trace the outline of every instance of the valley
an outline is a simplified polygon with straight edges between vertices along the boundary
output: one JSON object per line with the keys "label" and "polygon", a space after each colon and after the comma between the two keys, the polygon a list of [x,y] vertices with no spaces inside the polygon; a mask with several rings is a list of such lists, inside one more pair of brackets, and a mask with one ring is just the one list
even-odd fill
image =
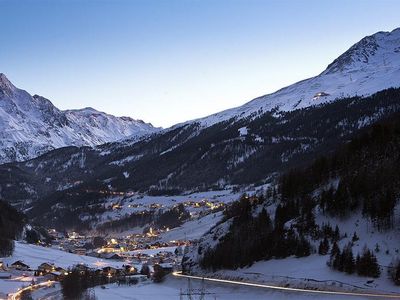
{"label": "valley", "polygon": [[3,73],[0,77],[0,299],[194,299],[239,299],[258,297],[269,299],[400,299],[400,175],[400,28],[387,32],[379,32],[361,39],[336,59],[320,74],[250,101],[240,106],[163,129],[128,117],[117,117],[92,109],[60,110],[48,100],[15,87]]}

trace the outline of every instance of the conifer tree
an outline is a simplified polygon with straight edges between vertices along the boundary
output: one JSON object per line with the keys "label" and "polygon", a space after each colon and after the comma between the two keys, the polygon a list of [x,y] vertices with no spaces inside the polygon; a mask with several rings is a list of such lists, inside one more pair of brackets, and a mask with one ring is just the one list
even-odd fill
{"label": "conifer tree", "polygon": [[320,255],[324,255],[328,254],[329,250],[329,242],[327,238],[325,237],[321,242],[320,240],[319,249],[318,247],[318,252]]}
{"label": "conifer tree", "polygon": [[356,233],[355,231],[352,238],[352,241],[353,243],[359,240],[359,238]]}

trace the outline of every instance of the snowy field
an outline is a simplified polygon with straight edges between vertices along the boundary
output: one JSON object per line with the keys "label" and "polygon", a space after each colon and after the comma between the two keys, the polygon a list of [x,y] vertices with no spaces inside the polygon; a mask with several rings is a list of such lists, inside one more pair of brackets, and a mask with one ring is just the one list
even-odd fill
{"label": "snowy field", "polygon": [[24,286],[28,286],[31,282],[32,278],[28,276],[29,277],[25,277],[20,276],[16,277],[12,278],[14,279],[0,279],[0,299],[2,299],[6,298],[6,295],[12,292],[14,292],[20,288]]}
{"label": "snowy field", "polygon": [[93,257],[78,255],[59,250],[24,243],[16,241],[15,244],[15,249],[13,255],[2,259],[5,264],[11,264],[18,260],[20,260],[29,265],[31,269],[35,269],[44,262],[55,264],[58,267],[67,268],[77,264],[85,264],[92,268],[110,266],[120,267],[125,262],[119,262],[111,260],[105,260]]}
{"label": "snowy field", "polygon": [[162,233],[160,236],[161,241],[167,242],[174,240],[193,240],[198,239],[214,226],[217,222],[221,220],[222,216],[222,211],[217,213],[212,213],[196,220],[192,220],[185,223],[179,227],[170,230],[170,231]]}
{"label": "snowy field", "polygon": [[212,276],[226,279],[241,280],[271,284],[276,284],[280,286],[289,286],[299,288],[321,288],[336,291],[359,291],[361,290],[387,293],[385,292],[400,293],[400,289],[387,279],[387,275],[385,271],[378,279],[345,274],[345,273],[332,270],[325,264],[329,256],[312,255],[304,258],[289,258],[277,260],[277,259],[255,263],[252,267],[240,269],[233,271],[227,270],[215,272]]}
{"label": "snowy field", "polygon": [[[322,288],[332,290],[345,290],[349,291],[364,290],[376,292],[391,292],[400,294],[400,290],[388,277],[388,267],[393,260],[400,257],[400,242],[398,233],[400,230],[400,224],[396,223],[393,230],[379,232],[359,213],[347,219],[338,219],[326,217],[321,214],[317,214],[316,222],[320,224],[325,223],[330,223],[333,228],[338,224],[342,238],[339,243],[340,247],[342,248],[351,241],[354,231],[360,239],[353,244],[352,250],[355,256],[363,251],[365,246],[374,251],[381,269],[381,276],[377,278],[362,277],[354,274],[350,275],[330,269],[326,264],[329,259],[329,255],[322,256],[317,254],[302,258],[291,257],[284,259],[274,259],[267,261],[256,262],[250,267],[234,270],[223,270],[211,274],[204,271],[197,271],[199,275],[236,280],[242,280],[282,286],[288,286],[302,288]],[[396,216],[399,212],[399,206],[396,206]],[[314,247],[318,247],[317,242]]]}
{"label": "snowy field", "polygon": [[176,246],[173,246],[169,247],[163,247],[155,249],[145,249],[130,251],[126,252],[132,255],[142,254],[146,254],[152,256],[153,256],[161,252],[167,252],[174,253],[177,247]]}
{"label": "snowy field", "polygon": [[[151,283],[128,287],[119,287],[116,285],[107,285],[105,290],[100,287],[95,287],[95,294],[98,300],[106,300],[110,299],[117,300],[127,299],[136,300],[176,300],[180,299],[180,291],[186,292],[189,282],[185,279],[179,279],[169,276],[162,284],[153,284]],[[329,296],[313,295],[302,293],[284,292],[280,292],[257,288],[242,287],[225,284],[205,283],[204,286],[207,293],[204,299],[209,300],[215,300],[213,299],[224,300],[262,299],[285,300],[314,300],[321,299],[334,300],[347,299],[342,296]],[[201,281],[191,281],[192,288],[197,289],[201,289]],[[351,297],[351,299],[366,299],[362,297]],[[199,296],[192,296],[192,299],[199,299]],[[182,296],[182,299],[189,299],[188,296]]]}
{"label": "snowy field", "polygon": [[[257,282],[264,284],[311,289],[323,289],[337,291],[368,291],[374,293],[393,293],[400,294],[400,290],[388,276],[388,267],[394,261],[400,258],[400,241],[398,232],[400,232],[400,218],[395,218],[394,229],[378,231],[369,220],[363,218],[362,213],[354,213],[351,217],[338,219],[327,216],[320,212],[316,212],[316,224],[330,224],[334,229],[337,224],[340,230],[340,237],[339,245],[342,250],[348,243],[352,243],[354,258],[358,254],[362,254],[364,247],[371,249],[377,257],[381,272],[381,276],[377,278],[362,277],[355,274],[351,275],[333,270],[326,265],[330,255],[322,256],[314,253],[308,257],[301,258],[289,257],[285,259],[274,259],[267,261],[256,262],[252,266],[236,270],[221,270],[213,273],[194,267],[192,270],[195,275],[231,280]],[[212,233],[203,238],[202,244],[213,247],[216,243]],[[229,224],[220,224],[218,231],[226,232]],[[400,214],[400,205],[396,205],[394,214],[396,216]],[[319,241],[311,241],[316,252],[318,248]],[[274,213],[275,207],[272,205],[267,208],[272,216]],[[198,258],[196,249],[193,255],[195,262]],[[359,239],[352,242],[354,232]],[[177,228],[177,232],[183,229]]]}

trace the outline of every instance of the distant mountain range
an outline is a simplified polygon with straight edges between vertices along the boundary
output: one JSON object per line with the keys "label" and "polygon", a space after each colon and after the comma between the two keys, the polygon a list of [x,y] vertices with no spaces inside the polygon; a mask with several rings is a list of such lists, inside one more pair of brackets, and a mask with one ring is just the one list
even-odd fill
{"label": "distant mountain range", "polygon": [[[161,129],[139,120],[134,120],[128,117],[116,117],[90,108],[62,111],[58,109],[47,99],[37,95],[31,96],[26,91],[18,89],[8,80],[4,74],[0,74],[0,162],[21,161],[29,159],[54,149],[67,146],[94,146],[127,138],[137,139],[159,131]],[[238,120],[243,118],[260,116],[266,112],[277,111],[289,111],[330,102],[340,98],[355,96],[366,96],[383,89],[400,86],[400,27],[390,32],[380,32],[362,39],[334,61],[318,76],[301,81],[278,91],[255,99],[239,107],[226,110],[207,117],[175,125],[171,129],[190,124],[200,125],[201,128],[232,119]]]}
{"label": "distant mountain range", "polygon": [[89,108],[74,110],[61,111],[46,98],[36,95],[32,96],[25,91],[17,88],[1,72],[0,77],[0,163],[27,160],[57,148],[74,145],[79,146],[93,146],[126,138],[136,139],[160,130],[140,120],[135,120],[128,117],[117,117]]}
{"label": "distant mountain range", "polygon": [[[163,130],[129,119],[136,133],[135,137],[101,145],[100,138],[110,126],[96,126],[98,118],[113,118],[100,113],[97,119],[90,110],[61,112],[39,97],[32,97],[17,89],[19,97],[15,97],[15,88],[5,79],[2,84],[2,99],[13,99],[14,103],[22,96],[26,101],[18,102],[18,111],[30,111],[29,106],[36,107],[33,120],[39,119],[49,128],[63,137],[68,136],[65,131],[75,137],[91,136],[90,141],[76,139],[82,144],[96,147],[79,147],[79,143],[71,144],[76,146],[57,149],[29,161],[11,163],[0,166],[0,197],[30,209],[31,216],[49,217],[58,210],[85,206],[86,201],[97,201],[108,194],[104,191],[123,193],[131,191],[138,191],[156,194],[172,194],[186,191],[216,189],[234,186],[263,184],[272,176],[291,167],[307,164],[319,155],[331,152],[338,146],[350,140],[354,134],[373,123],[386,118],[400,110],[400,28],[389,32],[380,32],[364,38],[335,60],[318,76],[299,82],[268,95],[257,98],[241,106],[203,118],[182,123]],[[46,141],[52,141],[53,133],[48,136],[35,127],[35,133]],[[24,120],[16,111],[12,115]],[[30,118],[20,124],[31,124]],[[118,117],[118,124],[125,120]],[[8,113],[3,119],[11,118]],[[63,142],[59,147],[69,144]]]}

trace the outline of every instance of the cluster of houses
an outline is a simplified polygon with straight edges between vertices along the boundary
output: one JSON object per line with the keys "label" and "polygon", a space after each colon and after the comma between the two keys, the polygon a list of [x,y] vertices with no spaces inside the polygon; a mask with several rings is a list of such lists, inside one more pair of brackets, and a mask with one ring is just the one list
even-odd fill
{"label": "cluster of houses", "polygon": [[161,242],[156,240],[162,232],[158,229],[154,229],[150,227],[146,233],[129,235],[123,238],[110,238],[105,245],[100,248],[95,249],[92,243],[94,237],[81,235],[75,232],[72,232],[64,234],[57,232],[53,229],[49,230],[50,235],[53,237],[52,244],[52,248],[57,248],[61,250],[79,255],[85,255],[109,259],[119,259],[119,255],[113,255],[109,253],[120,253],[130,251],[145,249],[156,249],[165,247],[180,246],[185,245],[187,241],[179,241]]}
{"label": "cluster of houses", "polygon": [[[33,276],[37,277],[41,277],[41,279],[55,281],[60,281],[69,274],[70,271],[51,263],[43,263],[35,269],[30,266],[26,263],[20,260],[13,263],[7,267],[4,267],[4,270],[14,270],[30,272]],[[73,267],[83,272],[86,271],[92,271],[98,274],[104,275],[110,278],[123,278],[127,277],[131,279],[135,278],[140,281],[144,280],[150,276],[150,273],[145,275],[141,274],[137,267],[129,264],[125,264],[120,267],[109,266],[92,268],[84,264],[80,264]],[[160,265],[164,270],[164,271],[168,273],[173,271],[173,265],[165,263]],[[6,274],[5,280],[11,278],[11,273],[0,272],[0,274]],[[153,268],[149,268],[150,272],[154,269]]]}
{"label": "cluster of houses", "polygon": [[10,265],[6,268],[4,269],[13,270],[24,271],[29,272],[33,272],[34,277],[35,276],[43,276],[47,280],[53,280],[58,281],[68,274],[66,270],[64,268],[55,266],[55,265],[48,263],[43,263],[40,265],[35,269],[23,261],[21,260],[17,260]]}
{"label": "cluster of houses", "polygon": [[[203,216],[211,212],[216,212],[221,210],[225,207],[225,203],[220,201],[216,199],[204,199],[200,200],[187,200],[180,203],[189,211],[192,218],[198,218]],[[132,209],[132,211],[140,212],[143,214],[146,212],[154,212],[164,208],[171,208],[171,205],[166,205],[159,203],[132,203],[131,201],[127,201],[123,199],[122,201],[108,203],[105,207],[106,210],[111,211],[116,211],[117,215],[121,214],[117,211],[121,211],[124,209]]]}

